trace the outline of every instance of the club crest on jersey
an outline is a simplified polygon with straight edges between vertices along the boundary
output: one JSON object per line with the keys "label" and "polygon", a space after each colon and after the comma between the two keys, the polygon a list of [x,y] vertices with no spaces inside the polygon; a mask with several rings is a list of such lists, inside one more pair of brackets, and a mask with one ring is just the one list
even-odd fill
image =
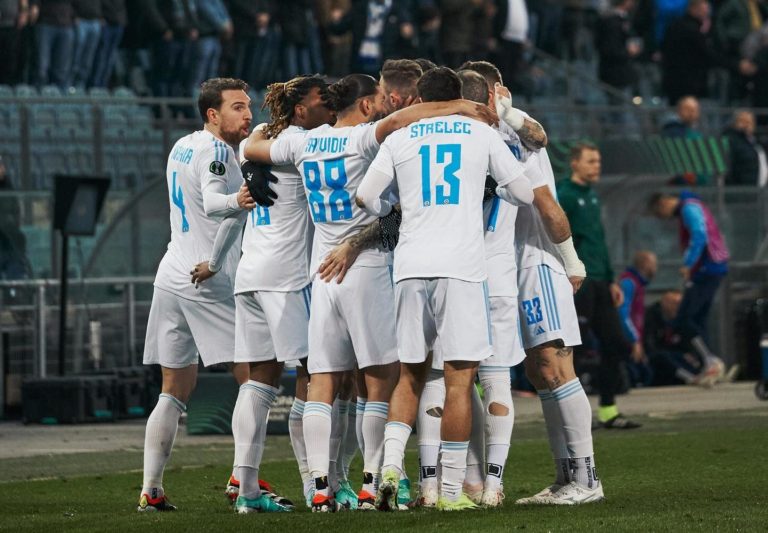
{"label": "club crest on jersey", "polygon": [[209,171],[213,174],[218,176],[222,176],[226,173],[226,169],[223,163],[219,161],[213,161],[209,167]]}

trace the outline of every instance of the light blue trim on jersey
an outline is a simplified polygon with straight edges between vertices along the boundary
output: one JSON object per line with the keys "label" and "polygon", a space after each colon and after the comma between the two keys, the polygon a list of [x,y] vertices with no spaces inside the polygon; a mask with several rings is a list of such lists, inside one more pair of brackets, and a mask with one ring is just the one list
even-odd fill
{"label": "light blue trim on jersey", "polygon": [[392,288],[394,288],[393,269],[393,265],[389,264],[391,265],[387,265],[389,274],[389,276]]}
{"label": "light blue trim on jersey", "polygon": [[491,321],[490,306],[489,297],[489,293],[487,281],[484,280],[482,283],[483,293],[485,305],[487,322],[488,340],[489,344],[493,344],[492,330]]}
{"label": "light blue trim on jersey", "polygon": [[554,331],[562,329],[556,299],[554,292],[554,288],[549,268],[544,265],[537,266],[539,272],[540,284],[547,314],[547,319],[550,330]]}
{"label": "light blue trim on jersey", "polygon": [[214,140],[215,154],[215,158],[219,161],[224,163],[228,162],[228,151],[227,147],[223,142],[218,140]]}

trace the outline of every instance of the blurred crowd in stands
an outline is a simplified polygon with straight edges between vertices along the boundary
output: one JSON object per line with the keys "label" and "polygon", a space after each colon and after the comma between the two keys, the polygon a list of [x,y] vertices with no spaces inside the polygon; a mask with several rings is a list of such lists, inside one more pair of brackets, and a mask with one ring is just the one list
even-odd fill
{"label": "blurred crowd in stands", "polygon": [[533,46],[559,59],[593,65],[601,81],[634,95],[664,95],[672,105],[683,95],[714,96],[720,101],[739,102],[768,107],[768,2],[761,0],[448,0],[0,0],[0,46],[5,60],[0,65],[0,84],[54,84],[64,88],[106,87],[112,84],[131,86],[140,93],[161,96],[190,96],[203,79],[220,74],[240,77],[258,89],[275,80],[313,71],[339,76],[351,71],[377,73],[385,57],[423,57],[455,68],[467,59],[490,59],[498,64],[508,85],[514,88],[529,87],[525,80],[536,74],[536,61],[531,52]]}

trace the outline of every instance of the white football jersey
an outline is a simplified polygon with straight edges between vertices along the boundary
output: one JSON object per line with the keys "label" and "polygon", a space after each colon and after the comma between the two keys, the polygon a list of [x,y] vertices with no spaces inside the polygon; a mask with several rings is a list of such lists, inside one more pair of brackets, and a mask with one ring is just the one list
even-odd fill
{"label": "white football jersey", "polygon": [[[346,239],[355,234],[377,219],[356,206],[354,199],[356,191],[364,175],[380,146],[375,136],[376,122],[350,127],[335,128],[329,125],[324,125],[309,131],[304,136],[292,135],[277,139],[271,146],[270,157],[275,165],[294,164],[301,174],[311,216],[315,226],[310,274],[313,275],[327,254]],[[363,250],[352,267],[384,266],[391,263],[391,254],[379,248]]]}
{"label": "white football jersey", "polygon": [[[269,185],[279,195],[272,206],[266,207],[258,206],[249,213],[243,235],[242,250],[243,254],[238,265],[235,283],[235,293],[258,291],[279,291],[284,292],[300,290],[309,284],[309,256],[311,233],[311,225],[301,176],[293,165],[273,166],[270,171],[279,181]],[[297,126],[290,126],[279,134],[277,138],[292,136],[303,137],[307,130]],[[241,155],[247,139],[241,143],[240,150]]]}
{"label": "white football jersey", "polygon": [[[483,203],[483,212],[488,292],[491,297],[503,296],[508,297],[516,297],[518,293],[516,267],[515,224],[518,208],[495,196],[491,201]],[[518,138],[512,139],[506,131],[498,130],[499,135],[515,157],[519,161],[521,157]]]}
{"label": "white football jersey", "polygon": [[403,218],[395,254],[394,279],[443,277],[478,282],[486,279],[482,201],[486,175],[490,172],[501,186],[522,178],[524,168],[514,157],[495,130],[484,123],[456,115],[419,121],[390,135],[382,145],[371,167],[397,181]]}
{"label": "white football jersey", "polygon": [[188,135],[176,142],[168,158],[166,173],[170,203],[171,240],[164,256],[160,263],[154,285],[188,299],[199,301],[221,301],[232,297],[235,274],[240,253],[239,239],[223,256],[221,270],[196,288],[191,282],[190,272],[196,264],[210,259],[214,241],[222,219],[206,216],[203,205],[203,191],[209,189],[222,194],[235,194],[243,182],[235,150],[206,130],[201,130]]}
{"label": "white football jersey", "polygon": [[[515,227],[515,238],[518,268],[527,268],[540,265],[546,265],[558,272],[565,273],[562,261],[548,234],[539,214],[534,205],[519,207]],[[525,164],[527,176],[533,189],[545,186],[549,188],[554,198],[557,198],[554,175],[546,148],[535,151],[528,149],[520,140],[518,134],[502,121],[500,125],[500,131],[508,137],[507,143],[518,159]]]}

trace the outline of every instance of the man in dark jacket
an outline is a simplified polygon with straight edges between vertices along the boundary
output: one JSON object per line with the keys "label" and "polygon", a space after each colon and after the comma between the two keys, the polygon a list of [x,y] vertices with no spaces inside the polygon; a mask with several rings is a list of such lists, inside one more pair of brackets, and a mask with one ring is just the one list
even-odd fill
{"label": "man in dark jacket", "polygon": [[707,96],[707,75],[710,68],[718,66],[746,75],[752,75],[755,71],[755,66],[749,61],[726,56],[712,44],[709,34],[711,23],[709,2],[705,0],[690,0],[685,15],[671,23],[666,32],[662,47],[663,58],[662,63],[662,79],[663,91],[673,106],[684,95],[703,97]]}
{"label": "man in dark jacket", "polygon": [[768,162],[765,148],[755,139],[755,115],[749,110],[739,110],[734,115],[732,124],[725,132],[730,148],[730,168],[725,183],[729,185],[765,186],[768,182]]}
{"label": "man in dark jacket", "polygon": [[39,16],[35,30],[37,57],[37,68],[36,83],[40,85],[55,84],[62,88],[68,85],[75,41],[74,19],[75,15],[72,1],[66,0],[33,0],[31,4],[39,7]]}
{"label": "man in dark jacket", "polygon": [[628,88],[636,82],[637,76],[632,60],[642,51],[637,41],[631,40],[632,32],[629,15],[635,4],[635,0],[613,0],[613,9],[599,20],[596,33],[596,45],[599,56],[599,79],[603,82],[620,89]]}
{"label": "man in dark jacket", "polygon": [[227,5],[233,23],[235,40],[235,76],[245,81],[252,87],[257,89],[266,87],[266,85],[275,81],[275,72],[279,55],[279,37],[274,24],[275,3],[271,0],[228,0]]}
{"label": "man in dark jacket", "polygon": [[337,36],[352,31],[351,65],[349,71],[364,73],[377,77],[384,60],[390,58],[407,58],[415,55],[415,33],[412,17],[411,4],[409,0],[398,1],[392,0],[352,0],[350,9],[345,13],[338,11],[332,12],[332,19],[327,31]]}

